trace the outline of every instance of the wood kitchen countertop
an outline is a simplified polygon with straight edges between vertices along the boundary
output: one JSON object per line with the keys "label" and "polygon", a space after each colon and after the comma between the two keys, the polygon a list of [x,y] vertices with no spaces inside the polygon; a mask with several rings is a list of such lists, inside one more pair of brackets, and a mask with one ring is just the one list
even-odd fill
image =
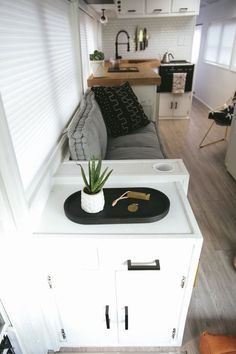
{"label": "wood kitchen countertop", "polygon": [[110,65],[109,61],[105,63],[105,70],[106,72],[104,77],[100,77],[96,78],[90,75],[87,81],[88,87],[97,86],[117,86],[122,84],[127,81],[133,86],[138,85],[160,85],[161,79],[159,75],[153,69],[160,67],[160,61],[155,59],[132,59],[128,60],[121,60],[119,67],[138,67],[139,71],[137,72],[109,72],[107,71]]}

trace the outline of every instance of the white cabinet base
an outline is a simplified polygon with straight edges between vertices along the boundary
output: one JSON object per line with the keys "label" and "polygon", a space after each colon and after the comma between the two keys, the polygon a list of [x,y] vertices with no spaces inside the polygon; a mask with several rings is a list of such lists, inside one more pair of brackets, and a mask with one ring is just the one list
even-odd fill
{"label": "white cabinet base", "polygon": [[181,94],[163,93],[158,93],[157,96],[157,110],[159,119],[189,119],[190,117],[191,108],[192,102],[192,92],[189,92]]}
{"label": "white cabinet base", "polygon": [[[67,179],[62,183],[55,183],[42,216],[41,222],[35,231],[34,241],[39,255],[43,255],[43,263],[38,271],[48,288],[41,303],[47,315],[46,321],[53,321],[54,332],[49,334],[59,337],[58,347],[125,347],[156,346],[174,347],[182,344],[185,323],[202,244],[202,237],[183,188],[183,175],[176,170],[171,172],[157,171],[154,166],[160,166],[160,161],[141,161],[128,161],[106,162],[115,168],[109,182],[109,187],[134,186],[134,187],[145,186],[157,189],[166,194],[170,201],[170,210],[164,218],[156,222],[132,224],[118,224],[84,225],[71,222],[64,214],[63,205],[68,196],[82,188],[82,180],[72,184],[69,175],[73,171],[67,166]],[[173,173],[172,181],[167,182],[169,173]],[[77,166],[70,165],[76,167],[74,175],[78,176]],[[58,177],[62,171],[57,171]]]}

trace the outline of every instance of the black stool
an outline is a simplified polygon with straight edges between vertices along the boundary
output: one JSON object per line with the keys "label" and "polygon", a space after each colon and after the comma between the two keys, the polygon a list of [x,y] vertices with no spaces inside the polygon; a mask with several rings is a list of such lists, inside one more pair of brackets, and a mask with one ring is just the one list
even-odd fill
{"label": "black stool", "polygon": [[[231,99],[231,104],[227,106],[227,104],[225,104],[226,108],[217,111],[213,111],[209,112],[208,119],[213,119],[213,121],[210,126],[200,143],[198,148],[202,148],[206,146],[214,144],[219,142],[226,141],[228,131],[228,127],[231,125],[232,121],[234,108],[236,96],[234,95],[233,99]],[[220,139],[215,140],[209,143],[204,144],[204,142],[206,138],[211,130],[214,124],[221,126],[226,126],[225,130],[224,137]]]}

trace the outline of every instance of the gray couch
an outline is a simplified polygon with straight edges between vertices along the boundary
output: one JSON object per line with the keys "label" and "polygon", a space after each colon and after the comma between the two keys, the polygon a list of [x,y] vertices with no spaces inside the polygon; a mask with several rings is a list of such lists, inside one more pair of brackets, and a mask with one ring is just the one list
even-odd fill
{"label": "gray couch", "polygon": [[157,159],[164,158],[163,150],[156,130],[155,123],[151,122],[144,127],[136,130],[130,134],[121,136],[114,138],[107,136],[107,130],[99,107],[95,99],[94,94],[91,90],[87,90],[81,102],[79,109],[74,116],[68,128],[67,132],[69,143],[70,156],[72,160],[88,160],[95,156],[98,159],[120,160],[121,159]]}

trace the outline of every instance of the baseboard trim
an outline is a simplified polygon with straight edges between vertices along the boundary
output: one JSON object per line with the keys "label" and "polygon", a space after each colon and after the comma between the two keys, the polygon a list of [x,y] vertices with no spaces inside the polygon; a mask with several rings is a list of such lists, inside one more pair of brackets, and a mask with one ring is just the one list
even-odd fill
{"label": "baseboard trim", "polygon": [[193,97],[203,105],[209,110],[212,111],[213,109],[213,108],[209,106],[206,102],[199,98],[198,96],[194,95]]}

